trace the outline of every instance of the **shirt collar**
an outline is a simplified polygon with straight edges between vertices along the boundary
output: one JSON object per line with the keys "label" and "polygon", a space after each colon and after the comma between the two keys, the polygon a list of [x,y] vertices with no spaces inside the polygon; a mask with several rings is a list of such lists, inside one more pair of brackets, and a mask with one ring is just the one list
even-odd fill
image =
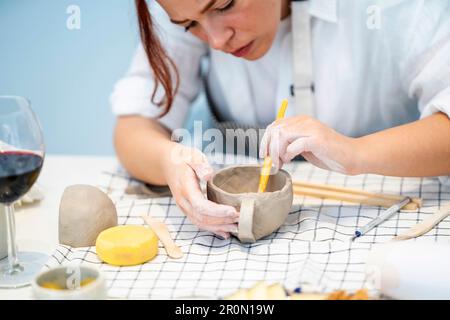
{"label": "shirt collar", "polygon": [[323,20],[334,23],[338,22],[338,0],[310,0],[310,7],[309,11],[311,15]]}

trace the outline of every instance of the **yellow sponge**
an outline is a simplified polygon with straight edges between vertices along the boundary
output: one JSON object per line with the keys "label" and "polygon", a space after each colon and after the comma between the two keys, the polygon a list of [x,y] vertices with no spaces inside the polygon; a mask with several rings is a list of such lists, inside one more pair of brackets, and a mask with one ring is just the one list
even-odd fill
{"label": "yellow sponge", "polygon": [[136,226],[128,225],[126,226],[118,226],[105,230],[98,235],[96,242],[96,250],[97,254],[101,260],[111,265],[120,266],[130,266],[142,264],[154,258],[158,252],[158,239],[155,233],[149,228],[142,226]]}

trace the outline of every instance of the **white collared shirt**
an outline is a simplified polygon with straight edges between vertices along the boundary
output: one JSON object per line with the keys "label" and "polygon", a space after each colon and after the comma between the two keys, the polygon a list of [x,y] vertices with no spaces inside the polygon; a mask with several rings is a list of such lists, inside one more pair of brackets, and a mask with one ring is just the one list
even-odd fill
{"label": "white collared shirt", "polygon": [[[354,137],[360,136],[413,121],[439,111],[450,114],[450,0],[310,0],[310,12],[313,18],[312,33],[312,44],[315,93],[314,117],[343,134]],[[166,14],[158,5],[152,4],[151,11],[162,32],[162,41],[168,52],[178,66],[181,79],[180,89],[170,113],[159,121],[171,129],[182,127],[190,106],[201,90],[200,63],[202,57],[209,56],[209,69],[206,82],[211,98],[224,120],[232,120],[249,125],[268,125],[274,117],[281,100],[290,96],[290,89],[293,82],[292,47],[289,17],[283,21],[272,48],[266,56],[254,63],[211,49],[181,28],[170,23]],[[116,85],[111,98],[113,111],[117,115],[139,114],[148,117],[156,117],[161,110],[149,102],[154,83],[144,50],[139,46],[129,71]],[[301,115],[301,110],[290,107],[286,116]]]}

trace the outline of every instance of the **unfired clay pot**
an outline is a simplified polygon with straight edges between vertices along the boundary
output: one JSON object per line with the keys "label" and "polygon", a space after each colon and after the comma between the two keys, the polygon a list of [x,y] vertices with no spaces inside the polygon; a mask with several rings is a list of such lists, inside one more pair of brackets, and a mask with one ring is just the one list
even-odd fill
{"label": "unfired clay pot", "polygon": [[234,234],[243,242],[253,242],[270,234],[277,230],[285,221],[290,212],[292,206],[293,196],[292,179],[287,171],[281,170],[276,174],[270,176],[266,191],[265,193],[257,193],[260,175],[261,166],[255,165],[245,165],[243,166],[236,166],[223,169],[217,172],[207,184],[207,195],[208,199],[217,203],[233,206],[240,212],[240,218],[238,228],[238,234]]}
{"label": "unfired clay pot", "polygon": [[104,230],[117,226],[118,217],[116,209],[113,203],[107,195],[102,191],[95,187],[87,185],[75,185],[66,188],[61,199],[59,214],[59,243],[73,247],[82,247],[95,246],[97,236]]}

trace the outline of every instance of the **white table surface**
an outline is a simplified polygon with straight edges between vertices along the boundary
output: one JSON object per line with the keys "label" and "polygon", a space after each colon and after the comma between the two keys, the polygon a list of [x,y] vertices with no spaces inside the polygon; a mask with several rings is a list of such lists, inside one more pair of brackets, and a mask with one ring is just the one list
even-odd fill
{"label": "white table surface", "polygon": [[[115,157],[68,156],[47,155],[41,173],[37,182],[43,191],[45,197],[40,203],[20,209],[16,211],[16,219],[17,239],[19,251],[39,251],[50,255],[58,244],[58,212],[60,199],[65,188],[70,185],[79,184],[88,184],[95,185],[103,171],[110,170],[115,167],[118,163]],[[27,287],[18,289],[0,289],[0,299],[33,299],[31,287]]]}

